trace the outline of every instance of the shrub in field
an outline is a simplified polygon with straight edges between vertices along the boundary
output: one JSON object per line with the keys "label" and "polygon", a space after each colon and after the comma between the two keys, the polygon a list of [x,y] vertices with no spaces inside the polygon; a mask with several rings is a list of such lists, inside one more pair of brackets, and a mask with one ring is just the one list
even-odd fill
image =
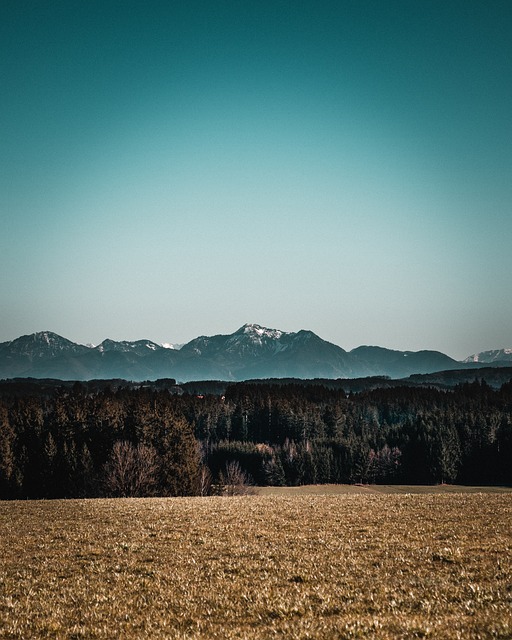
{"label": "shrub in field", "polygon": [[232,496],[239,495],[250,495],[255,493],[251,478],[246,472],[244,472],[237,461],[231,461],[226,464],[225,470],[220,473],[219,479],[220,491],[222,495]]}

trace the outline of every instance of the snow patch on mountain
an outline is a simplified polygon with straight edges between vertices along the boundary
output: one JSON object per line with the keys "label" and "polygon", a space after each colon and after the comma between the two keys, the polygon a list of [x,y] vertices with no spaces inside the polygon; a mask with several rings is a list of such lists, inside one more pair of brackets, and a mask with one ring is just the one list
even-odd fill
{"label": "snow patch on mountain", "polygon": [[287,337],[294,335],[277,329],[272,329],[264,327],[258,324],[251,323],[244,325],[232,335],[226,337],[225,349],[230,352],[237,352],[244,355],[249,355],[256,356],[263,353],[274,354],[278,353],[284,350],[289,346],[286,341]]}
{"label": "snow patch on mountain", "polygon": [[473,354],[464,360],[463,362],[468,363],[472,362],[477,363],[490,363],[502,361],[512,361],[512,348],[506,348],[502,349],[490,350]]}
{"label": "snow patch on mountain", "polygon": [[261,341],[265,338],[275,340],[279,340],[283,335],[287,335],[283,331],[275,329],[270,329],[257,324],[245,324],[239,331],[235,333],[243,333],[251,337],[255,341]]}
{"label": "snow patch on mountain", "polygon": [[94,348],[95,350],[101,353],[110,352],[132,353],[139,356],[143,356],[162,349],[162,346],[149,340],[125,341],[116,341],[109,339],[105,339],[101,344]]}

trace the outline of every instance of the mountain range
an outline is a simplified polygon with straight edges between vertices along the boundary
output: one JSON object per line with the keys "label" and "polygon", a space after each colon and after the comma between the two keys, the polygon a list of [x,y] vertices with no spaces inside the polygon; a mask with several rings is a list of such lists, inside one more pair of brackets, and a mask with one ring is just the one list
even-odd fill
{"label": "mountain range", "polygon": [[354,378],[370,376],[388,376],[392,378],[402,378],[414,374],[425,374],[448,370],[506,365],[512,363],[512,348],[473,354],[461,363],[438,351],[398,351],[375,346],[360,346],[348,352],[333,343],[327,342],[311,331],[286,332],[266,328],[256,324],[246,324],[232,334],[199,337],[178,348],[168,344],[161,345],[149,340],[125,341],[105,340],[97,346],[77,344],[50,331],[39,332],[0,344],[0,378],[28,377],[79,380],[120,378],[135,381],[174,378],[183,382],[194,380],[224,380],[233,381],[260,378]]}

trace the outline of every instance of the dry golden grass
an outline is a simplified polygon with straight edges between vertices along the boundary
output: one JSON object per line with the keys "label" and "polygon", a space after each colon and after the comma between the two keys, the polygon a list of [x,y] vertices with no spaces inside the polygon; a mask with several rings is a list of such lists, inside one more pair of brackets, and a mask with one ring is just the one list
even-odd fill
{"label": "dry golden grass", "polygon": [[467,494],[254,496],[235,498],[141,499],[0,503],[0,637],[5,638],[296,638],[512,638],[511,494]]}
{"label": "dry golden grass", "polygon": [[321,485],[282,486],[253,487],[257,495],[282,495],[286,496],[299,495],[324,495],[369,494],[428,494],[451,493],[512,493],[512,487],[494,486],[481,487],[443,484],[439,485],[405,485],[335,484],[325,484]]}

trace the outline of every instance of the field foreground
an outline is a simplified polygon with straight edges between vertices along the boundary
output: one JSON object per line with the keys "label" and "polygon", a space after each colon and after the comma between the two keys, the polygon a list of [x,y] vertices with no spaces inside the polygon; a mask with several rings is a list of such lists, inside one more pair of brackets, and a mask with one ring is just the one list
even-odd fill
{"label": "field foreground", "polygon": [[445,493],[420,495],[401,494],[265,496],[202,498],[0,502],[0,638],[274,638],[512,638],[511,494]]}

